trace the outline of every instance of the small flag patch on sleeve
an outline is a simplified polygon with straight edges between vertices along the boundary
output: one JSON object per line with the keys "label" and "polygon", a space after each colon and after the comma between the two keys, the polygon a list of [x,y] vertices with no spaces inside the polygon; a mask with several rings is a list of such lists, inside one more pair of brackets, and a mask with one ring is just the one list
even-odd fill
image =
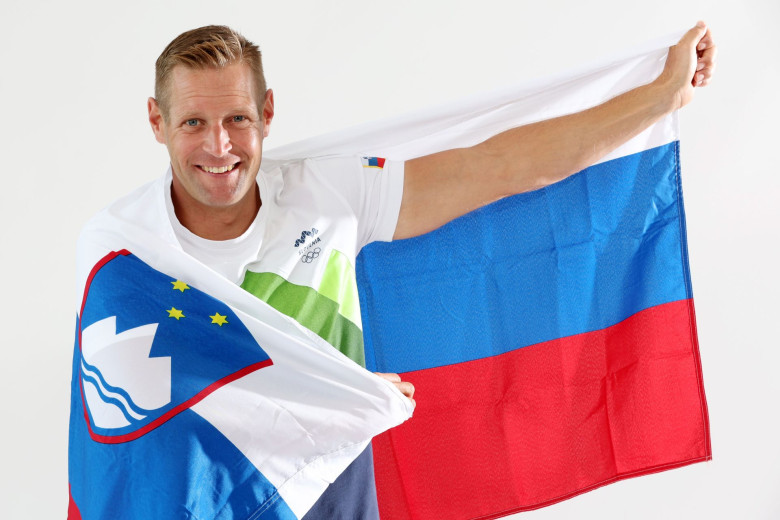
{"label": "small flag patch on sleeve", "polygon": [[361,157],[363,168],[380,168],[380,169],[384,167],[385,159],[376,157]]}

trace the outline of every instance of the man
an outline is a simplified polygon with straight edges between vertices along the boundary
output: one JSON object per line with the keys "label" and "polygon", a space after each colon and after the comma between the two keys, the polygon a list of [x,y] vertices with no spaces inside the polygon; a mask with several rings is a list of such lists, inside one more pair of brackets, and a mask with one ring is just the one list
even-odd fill
{"label": "man", "polygon": [[[167,146],[171,161],[166,207],[171,226],[183,250],[281,312],[287,314],[360,363],[363,359],[353,266],[360,248],[371,241],[407,238],[431,231],[459,216],[498,199],[551,184],[585,168],[668,113],[691,102],[694,87],[707,85],[714,71],[716,50],[708,29],[700,22],[671,49],[664,72],[654,81],[586,111],[509,130],[470,148],[451,150],[401,163],[372,158],[341,158],[297,162],[260,174],[262,146],[274,116],[273,91],[266,89],[258,48],[227,27],[208,26],[184,33],[171,42],[157,61],[155,97],[148,100],[149,120],[157,140]],[[377,518],[370,447],[327,489],[305,518]],[[414,387],[393,374],[384,374],[408,399],[414,396]]]}

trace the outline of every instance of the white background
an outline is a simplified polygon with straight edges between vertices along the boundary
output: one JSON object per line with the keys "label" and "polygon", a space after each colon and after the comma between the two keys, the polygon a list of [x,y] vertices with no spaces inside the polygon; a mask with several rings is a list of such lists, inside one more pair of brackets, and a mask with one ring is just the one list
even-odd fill
{"label": "white background", "polygon": [[708,1],[654,0],[643,5],[623,0],[500,1],[496,0],[293,1],[69,2],[4,0],[0,9],[0,101],[2,279],[2,421],[0,451],[0,516],[7,519],[65,518],[67,500],[67,431],[74,318],[74,241],[83,222],[106,203],[164,172],[168,155],[154,140],[146,120],[145,103],[153,88],[153,62],[166,44],[181,31],[211,23],[230,24],[262,47],[269,86],[275,89],[277,114],[267,146],[272,147],[309,136],[525,80],[563,72],[705,19],[713,28],[721,51],[716,79],[682,113],[682,155],[691,262],[706,390],[710,408],[714,461],[618,483],[522,517],[528,519],[598,518],[617,519],[780,518],[779,394],[778,283],[779,169],[777,165],[780,3],[775,0]]}

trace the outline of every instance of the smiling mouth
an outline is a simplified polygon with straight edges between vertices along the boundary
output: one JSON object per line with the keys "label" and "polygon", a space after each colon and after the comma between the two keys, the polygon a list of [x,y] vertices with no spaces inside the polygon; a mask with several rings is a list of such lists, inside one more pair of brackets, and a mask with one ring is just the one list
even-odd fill
{"label": "smiling mouth", "polygon": [[224,166],[218,167],[214,167],[202,165],[198,165],[199,168],[206,172],[216,174],[220,174],[229,172],[233,170],[240,163],[233,163],[235,164]]}

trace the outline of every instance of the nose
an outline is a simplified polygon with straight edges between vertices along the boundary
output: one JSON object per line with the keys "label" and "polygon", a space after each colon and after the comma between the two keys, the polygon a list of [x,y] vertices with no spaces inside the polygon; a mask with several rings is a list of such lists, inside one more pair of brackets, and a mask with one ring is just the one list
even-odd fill
{"label": "nose", "polygon": [[216,157],[220,157],[225,155],[231,150],[232,146],[228,130],[221,124],[216,124],[211,126],[205,136],[203,147],[204,151]]}

